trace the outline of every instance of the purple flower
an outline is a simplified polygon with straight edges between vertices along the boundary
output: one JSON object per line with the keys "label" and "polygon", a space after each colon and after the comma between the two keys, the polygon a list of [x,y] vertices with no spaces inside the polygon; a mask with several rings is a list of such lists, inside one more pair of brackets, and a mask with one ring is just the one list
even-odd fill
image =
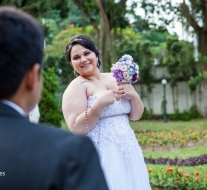
{"label": "purple flower", "polygon": [[137,82],[138,76],[137,78],[137,74],[134,74],[133,76],[132,83],[133,83]]}
{"label": "purple flower", "polygon": [[113,71],[113,75],[116,79],[116,82],[122,82],[124,78],[123,73],[121,70],[115,70]]}

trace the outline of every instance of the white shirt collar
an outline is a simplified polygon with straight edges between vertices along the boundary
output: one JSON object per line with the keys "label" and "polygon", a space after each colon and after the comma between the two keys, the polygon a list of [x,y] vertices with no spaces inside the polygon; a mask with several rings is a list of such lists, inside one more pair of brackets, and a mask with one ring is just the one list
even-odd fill
{"label": "white shirt collar", "polygon": [[23,116],[27,116],[26,115],[23,109],[14,103],[10,101],[6,100],[0,100],[0,102],[9,106],[13,108],[14,109]]}

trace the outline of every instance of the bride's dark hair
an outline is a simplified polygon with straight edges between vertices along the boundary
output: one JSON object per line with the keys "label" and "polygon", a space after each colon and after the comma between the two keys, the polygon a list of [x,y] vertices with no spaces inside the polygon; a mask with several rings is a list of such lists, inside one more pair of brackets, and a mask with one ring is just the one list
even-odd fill
{"label": "bride's dark hair", "polygon": [[90,50],[95,53],[98,58],[98,61],[97,66],[100,67],[101,63],[99,59],[99,52],[95,46],[92,40],[88,37],[81,34],[79,34],[74,36],[69,40],[69,41],[66,47],[66,55],[69,62],[71,62],[71,55],[70,55],[72,47],[77,44],[78,44]]}

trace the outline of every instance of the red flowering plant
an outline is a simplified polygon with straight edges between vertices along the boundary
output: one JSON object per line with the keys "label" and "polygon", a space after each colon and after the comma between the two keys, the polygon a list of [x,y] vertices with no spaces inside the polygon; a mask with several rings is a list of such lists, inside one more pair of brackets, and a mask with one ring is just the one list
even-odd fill
{"label": "red flowering plant", "polygon": [[139,66],[133,60],[132,56],[125,54],[114,64],[112,64],[111,71],[113,75],[118,83],[133,83],[137,82],[137,81],[139,77]]}
{"label": "red flowering plant", "polygon": [[164,189],[189,190],[202,190],[207,189],[207,174],[203,175],[200,175],[200,172],[196,171],[192,174],[185,173],[184,170],[178,169],[178,167],[172,167],[170,166],[166,168],[167,169],[162,168],[158,170],[153,170],[152,168],[148,168],[149,175],[150,179],[150,183],[153,190],[153,188],[161,189],[166,190]]}

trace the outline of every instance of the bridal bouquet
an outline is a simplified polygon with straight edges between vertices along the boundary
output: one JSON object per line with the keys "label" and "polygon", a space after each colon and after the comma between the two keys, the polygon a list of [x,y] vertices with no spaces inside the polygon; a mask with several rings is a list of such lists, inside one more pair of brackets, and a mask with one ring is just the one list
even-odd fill
{"label": "bridal bouquet", "polygon": [[113,75],[113,77],[115,77],[117,82],[122,83],[133,83],[137,82],[139,71],[139,67],[133,60],[132,56],[125,54],[114,64],[112,64],[111,71]]}

